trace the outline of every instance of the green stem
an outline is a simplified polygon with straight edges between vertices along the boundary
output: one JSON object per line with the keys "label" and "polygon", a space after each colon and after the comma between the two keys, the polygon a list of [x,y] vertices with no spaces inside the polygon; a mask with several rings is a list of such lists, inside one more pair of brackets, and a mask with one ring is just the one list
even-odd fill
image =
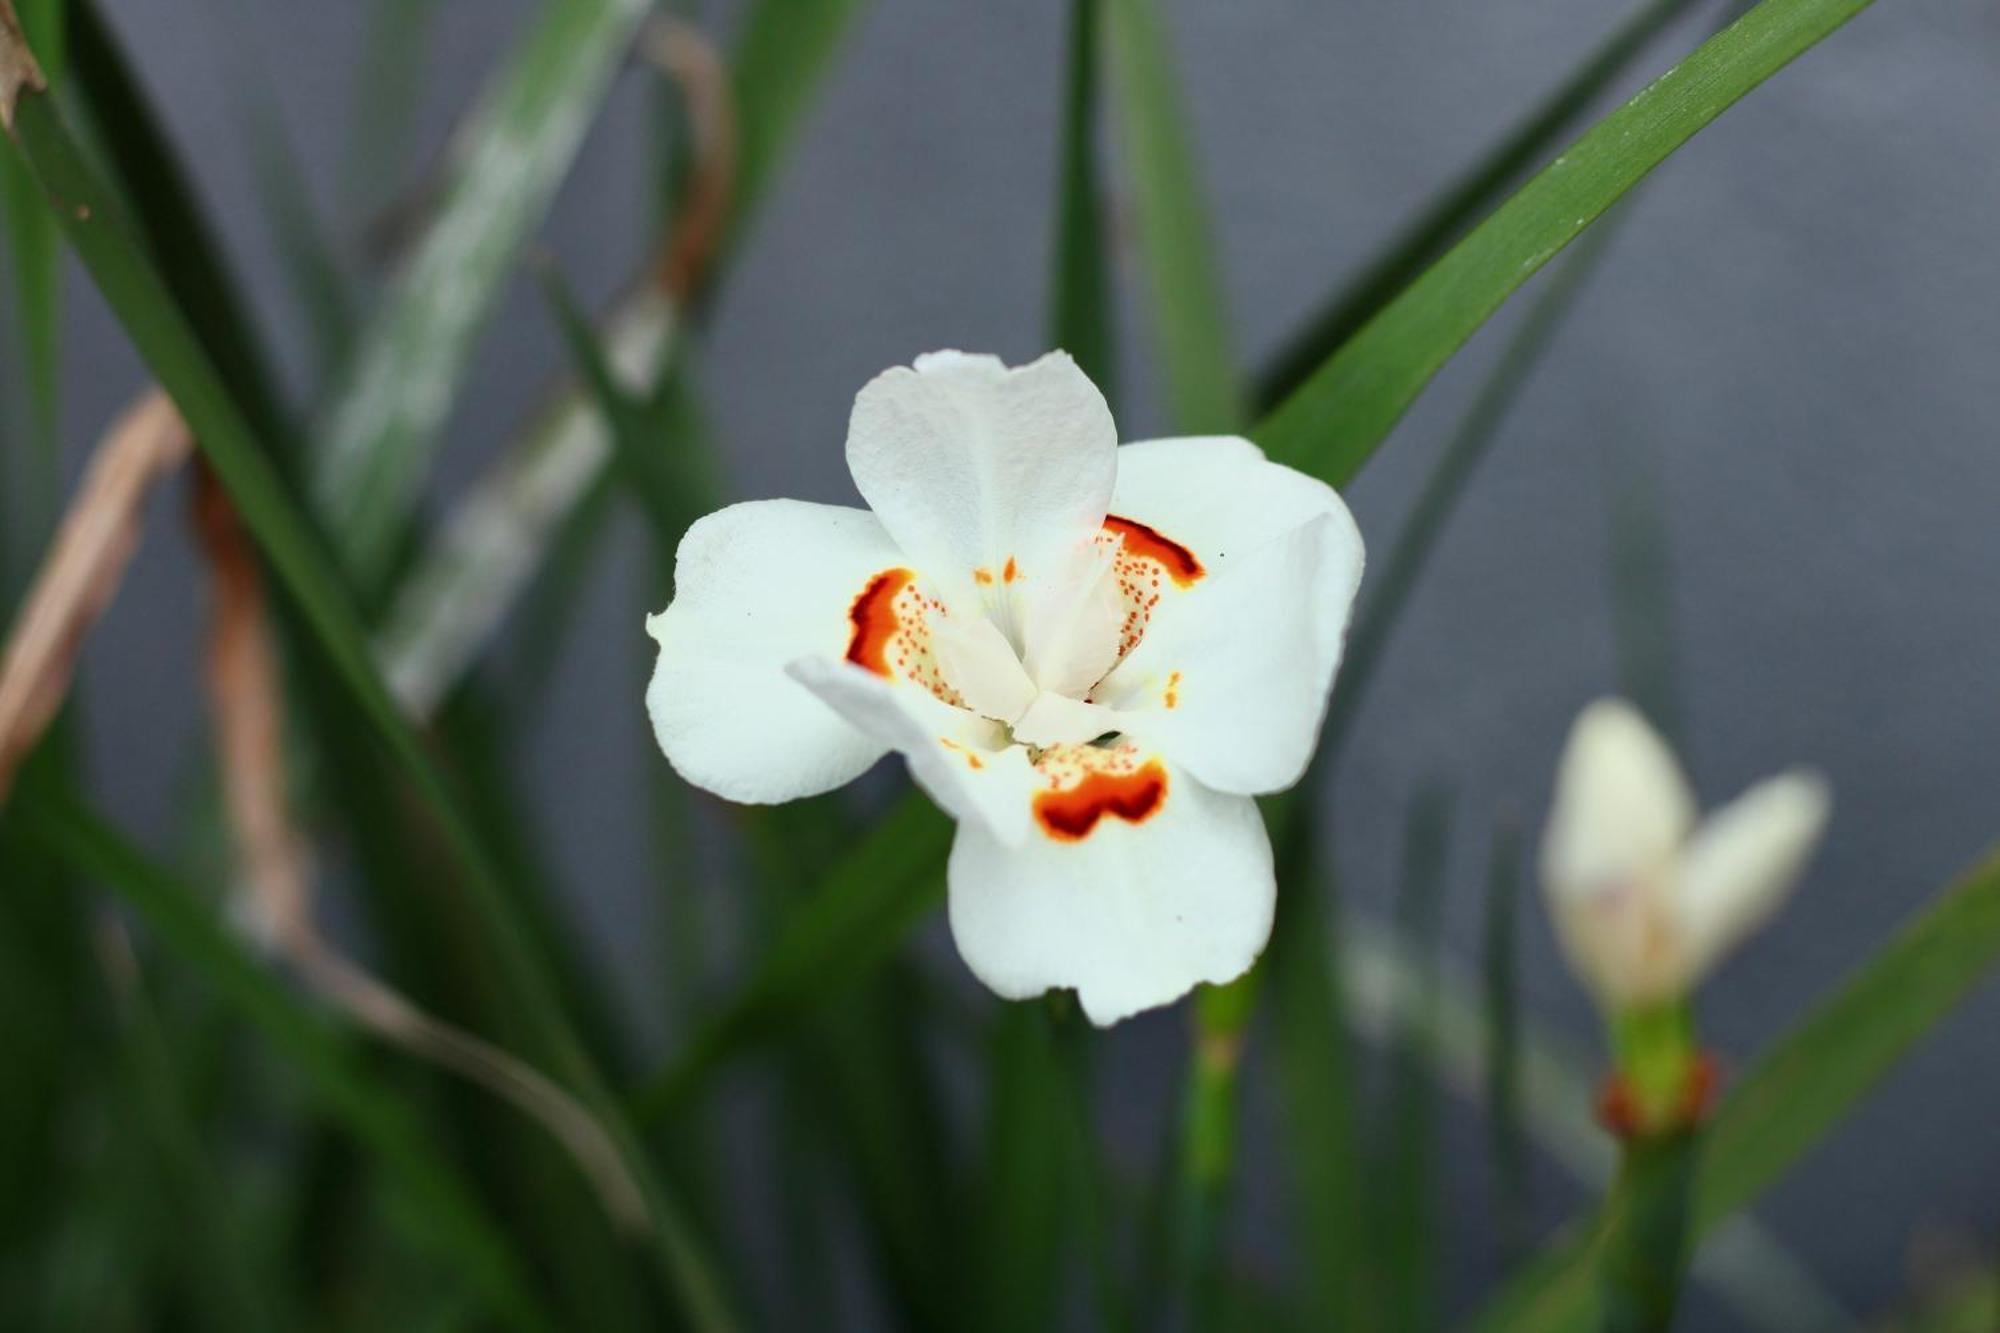
{"label": "green stem", "polygon": [[1689,1128],[1628,1141],[1608,1216],[1600,1267],[1603,1302],[1602,1328],[1608,1333],[1662,1333],[1671,1326],[1686,1267],[1690,1186],[1698,1134]]}
{"label": "green stem", "polygon": [[1221,1328],[1228,1206],[1234,1172],[1240,1065],[1246,1031],[1255,1008],[1259,974],[1253,970],[1229,985],[1201,989],[1193,1008],[1195,1029],[1184,1106],[1176,1196],[1178,1267],[1184,1277],[1189,1329]]}
{"label": "green stem", "polygon": [[1690,1187],[1697,1132],[1700,1069],[1690,1007],[1684,999],[1622,1011],[1611,1018],[1611,1032],[1620,1089],[1630,1116],[1619,1175],[1611,1196],[1599,1272],[1603,1296],[1603,1328],[1609,1333],[1658,1333],[1670,1327],[1686,1266]]}

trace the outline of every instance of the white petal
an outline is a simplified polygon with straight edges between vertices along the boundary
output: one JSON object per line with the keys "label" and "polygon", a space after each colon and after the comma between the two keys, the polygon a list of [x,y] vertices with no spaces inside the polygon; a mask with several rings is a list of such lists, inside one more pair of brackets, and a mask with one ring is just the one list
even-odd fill
{"label": "white petal", "polygon": [[1025,617],[1023,664],[1040,689],[1082,699],[1118,661],[1125,607],[1116,576],[1118,548],[1107,542],[1095,541],[1074,551],[1067,569],[1059,572],[1052,585],[1032,585]]}
{"label": "white petal", "polygon": [[[1337,492],[1316,478],[1267,460],[1255,443],[1236,437],[1187,437],[1126,444],[1118,450],[1118,474],[1110,512],[1145,524],[1191,550],[1212,573],[1234,558],[1324,513],[1351,531],[1353,521]],[[1350,542],[1358,579],[1362,548],[1358,533],[1353,533]]]}
{"label": "white petal", "polygon": [[646,626],[661,648],[645,699],[658,742],[675,769],[689,782],[735,801],[776,802],[816,794],[846,783],[881,757],[887,747],[860,731],[785,674],[786,665],[802,655],[842,655],[851,631],[849,609],[873,575],[904,560],[877,520],[863,510],[773,499],[735,505],[702,518],[688,529],[677,551],[674,600]]}
{"label": "white petal", "polygon": [[1824,831],[1830,810],[1830,790],[1822,776],[1796,770],[1760,783],[1704,821],[1689,843],[1680,865],[1674,903],[1691,980],[1704,974],[1725,953],[1772,916],[1792,890]]}
{"label": "white petal", "polygon": [[1295,784],[1312,756],[1342,647],[1361,566],[1359,539],[1350,523],[1323,513],[1232,558],[1221,573],[1208,576],[1159,610],[1139,644],[1092,695],[1118,710],[1132,733],[1219,790],[1248,796],[1276,791]]}
{"label": "white petal", "polygon": [[1604,699],[1588,705],[1575,722],[1559,765],[1552,807],[1541,850],[1545,886],[1553,898],[1587,899],[1660,884],[1694,822],[1693,798],[1674,756],[1636,709],[1622,700]]}
{"label": "white petal", "polygon": [[930,617],[931,648],[945,681],[958,692],[968,708],[982,716],[1011,723],[1026,710],[1038,692],[1006,639],[992,623],[982,617],[965,620],[949,616]]}
{"label": "white petal", "polygon": [[1044,690],[1012,726],[1013,733],[1018,740],[1034,746],[1049,746],[1065,744],[1084,744],[1106,734],[1123,730],[1127,724],[1123,715],[1113,709]]}
{"label": "white petal", "polygon": [[1066,354],[1054,353],[1012,371],[995,358],[943,351],[919,358],[914,367],[889,369],[860,390],[851,417],[845,451],[857,488],[897,542],[938,583],[955,609],[966,609],[978,574],[989,585],[1019,577],[1040,582],[1098,531],[1112,493],[1117,456],[1115,427],[1102,395]]}
{"label": "white petal", "polygon": [[1164,799],[1151,816],[1136,824],[1107,814],[1078,841],[1056,840],[1039,826],[1020,847],[1005,846],[976,823],[961,823],[949,862],[949,917],[956,946],[975,975],[1004,998],[1027,998],[1053,988],[1075,988],[1087,1016],[1100,1027],[1178,999],[1199,982],[1226,983],[1249,969],[1269,937],[1275,893],[1270,844],[1254,801],[1209,790],[1187,773],[1166,768]]}
{"label": "white petal", "polygon": [[905,755],[913,778],[939,806],[967,826],[978,825],[1000,842],[1017,844],[1027,839],[1032,815],[1032,794],[1038,782],[1022,746],[1009,745],[998,727],[966,710],[945,703],[918,684],[884,677],[841,660],[813,658],[795,661],[789,668],[791,676],[868,735]]}

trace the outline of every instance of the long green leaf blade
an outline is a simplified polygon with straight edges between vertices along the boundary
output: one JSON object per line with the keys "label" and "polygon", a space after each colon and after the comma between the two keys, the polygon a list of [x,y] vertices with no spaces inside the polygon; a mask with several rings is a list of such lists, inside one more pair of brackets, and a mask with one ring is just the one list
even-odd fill
{"label": "long green leaf blade", "polygon": [[740,147],[726,250],[734,249],[743,238],[843,40],[870,0],[758,0],[747,16],[732,60]]}
{"label": "long green leaf blade", "polygon": [[1256,403],[1265,410],[1286,398],[1500,199],[1504,190],[1570,132],[1594,100],[1627,71],[1664,28],[1691,7],[1691,0],[1648,0],[1510,133],[1398,233],[1387,249],[1340,289],[1272,359],[1256,380]]}
{"label": "long green leaf blade", "polygon": [[477,335],[513,268],[520,246],[543,215],[609,86],[618,62],[650,7],[646,0],[562,0],[547,6],[466,130],[459,164],[435,219],[384,308],[365,326],[349,380],[331,407],[320,435],[314,488],[348,566],[368,587],[381,577],[412,508]]}
{"label": "long green leaf blade", "polygon": [[[57,494],[57,463],[61,442],[62,240],[31,175],[15,160],[0,161],[0,227],[6,235],[13,343],[24,364],[25,393],[19,396],[27,410],[5,424],[20,427],[28,442],[28,464],[17,479],[25,494],[16,512],[3,516],[28,525],[38,539],[42,525],[51,519]],[[20,21],[48,76],[59,77],[64,60],[64,7],[55,0],[36,0],[21,5]]]}
{"label": "long green leaf blade", "polygon": [[1766,0],[1604,119],[1528,183],[1365,326],[1252,432],[1272,456],[1340,486],[1355,474],[1446,360],[1523,283],[1665,158],[1749,91],[1867,7],[1871,0]]}
{"label": "long green leaf blade", "polygon": [[[1949,1013],[2000,963],[2000,853],[1995,853],[1965,873],[1855,973],[1844,986],[1762,1058],[1720,1107],[1709,1129],[1694,1182],[1694,1232],[1697,1237],[1748,1205],[1811,1149],[1940,1020]],[[1588,1327],[1596,1309],[1592,1245],[1587,1237],[1551,1251],[1510,1284],[1478,1323],[1483,1330],[1548,1331]]]}
{"label": "long green leaf blade", "polygon": [[1068,351],[1109,402],[1116,406],[1116,333],[1106,229],[1106,210],[1096,164],[1095,141],[1102,45],[1099,38],[1103,0],[1071,0],[1064,115],[1060,145],[1051,326],[1053,346]]}
{"label": "long green leaf blade", "polygon": [[1177,431],[1189,435],[1240,429],[1245,408],[1230,342],[1225,300],[1196,157],[1174,77],[1174,58],[1164,25],[1153,0],[1106,0],[1105,34],[1122,137],[1127,145],[1137,227],[1151,280],[1172,421]]}

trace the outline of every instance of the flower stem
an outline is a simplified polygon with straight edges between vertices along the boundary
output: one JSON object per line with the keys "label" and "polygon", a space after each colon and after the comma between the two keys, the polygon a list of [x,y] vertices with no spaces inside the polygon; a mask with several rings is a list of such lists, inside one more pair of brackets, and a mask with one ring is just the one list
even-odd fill
{"label": "flower stem", "polygon": [[1603,1328],[1609,1333],[1660,1333],[1671,1326],[1687,1259],[1688,1199],[1710,1072],[1693,1039],[1691,1012],[1685,1000],[1624,1011],[1612,1019],[1612,1039],[1617,1069],[1604,1101],[1605,1119],[1625,1140],[1620,1172],[1607,1208],[1599,1269],[1603,1300]]}

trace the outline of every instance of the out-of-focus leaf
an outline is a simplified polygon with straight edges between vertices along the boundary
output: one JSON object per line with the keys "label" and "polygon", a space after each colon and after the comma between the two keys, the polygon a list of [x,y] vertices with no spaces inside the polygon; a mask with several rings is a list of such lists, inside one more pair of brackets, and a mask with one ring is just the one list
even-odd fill
{"label": "out-of-focus leaf", "polygon": [[354,319],[345,277],[336,259],[285,124],[283,107],[255,40],[254,8],[240,0],[210,0],[211,23],[225,34],[217,39],[228,48],[230,69],[225,82],[234,102],[234,123],[245,144],[255,196],[276,249],[284,275],[313,344],[316,367],[323,376],[340,366],[352,336]]}
{"label": "out-of-focus leaf", "polygon": [[665,438],[651,406],[623,385],[594,331],[556,269],[542,269],[543,288],[584,387],[610,432],[613,458],[623,481],[645,511],[663,559],[670,559],[684,529],[710,505],[714,488],[689,465],[687,442]]}
{"label": "out-of-focus leaf", "polygon": [[1325,850],[1317,824],[1303,817],[1292,819],[1280,846],[1280,896],[1268,963],[1274,1041],[1288,1180],[1302,1240],[1299,1264],[1303,1325],[1310,1328],[1370,1327],[1372,1229],[1368,1225],[1368,1192],[1360,1149],[1355,1070],[1325,912],[1330,895],[1320,889],[1327,875]]}
{"label": "out-of-focus leaf", "polygon": [[122,929],[111,926],[99,938],[99,953],[122,1002],[123,1029],[119,1046],[130,1082],[130,1102],[152,1151],[153,1175],[177,1224],[168,1230],[177,1284],[184,1284],[189,1308],[201,1309],[217,1329],[255,1330],[274,1326],[274,1295],[265,1279],[271,1270],[250,1249],[250,1233],[224,1188],[190,1113],[187,1079],[176,1067],[172,1042],[159,1014],[144,971]]}
{"label": "out-of-focus leaf", "polygon": [[1497,1183],[1499,1250],[1509,1261],[1522,1251],[1526,1238],[1529,1155],[1523,1125],[1518,966],[1518,923],[1522,894],[1522,837],[1518,823],[1508,819],[1496,826],[1489,858],[1486,890],[1482,989],[1485,1006],[1486,1090],[1490,1149]]}
{"label": "out-of-focus leaf", "polygon": [[1064,110],[1060,144],[1051,325],[1052,345],[1068,352],[1114,408],[1116,404],[1116,325],[1104,202],[1095,158],[1099,75],[1103,62],[1099,34],[1104,0],[1071,0]]}
{"label": "out-of-focus leaf", "polygon": [[1871,0],[1764,0],[1578,139],[1367,323],[1252,432],[1273,457],[1341,485],[1354,475],[1445,361],[1515,290],[1665,158],[1740,98],[1866,7]]}
{"label": "out-of-focus leaf", "polygon": [[1008,1003],[1001,1013],[987,1070],[986,1153],[977,1228],[974,1304],[977,1328],[994,1331],[1046,1329],[1054,1324],[1070,1231],[1066,1206],[1070,1139],[1061,1092],[1064,1073],[1050,1026],[1050,1013],[1038,1003]]}
{"label": "out-of-focus leaf", "polygon": [[775,1027],[798,1018],[802,1008],[823,1005],[839,986],[869,971],[892,953],[909,929],[943,899],[942,864],[952,831],[950,819],[920,797],[899,802],[801,905],[758,964],[743,992],[704,1026],[667,1068],[648,1082],[637,1097],[637,1115],[649,1123],[669,1113],[716,1064],[746,1044],[769,1036]]}
{"label": "out-of-focus leaf", "polygon": [[[19,422],[30,443],[29,456],[34,463],[22,480],[30,502],[21,506],[13,521],[30,521],[37,534],[53,503],[61,426],[62,254],[60,233],[32,178],[18,162],[0,159],[0,225],[7,237],[14,342],[25,365],[25,414]],[[65,62],[66,24],[62,0],[20,0],[18,19],[47,77],[60,83]]]}
{"label": "out-of-focus leaf", "polygon": [[194,890],[173,880],[70,798],[30,785],[17,798],[32,814],[31,835],[69,863],[77,874],[114,891],[160,941],[181,957],[295,1066],[322,1107],[372,1152],[397,1184],[402,1207],[391,1215],[403,1228],[406,1242],[436,1254],[483,1295],[494,1317],[518,1329],[544,1329],[554,1326],[539,1306],[508,1245],[456,1178],[441,1169],[446,1158],[393,1096],[355,1062],[353,1049],[281,987],[202,906]]}
{"label": "out-of-focus leaf", "polygon": [[1341,753],[1402,615],[1468,485],[1491,450],[1509,416],[1616,233],[1616,218],[1593,230],[1557,270],[1544,293],[1527,313],[1430,473],[1390,547],[1371,576],[1372,589],[1350,635],[1322,732],[1322,746],[1329,755]]}
{"label": "out-of-focus leaf", "polygon": [[757,0],[748,13],[732,59],[738,126],[738,165],[724,256],[742,241],[840,45],[870,0]]}
{"label": "out-of-focus leaf", "polygon": [[[610,433],[579,389],[563,394],[453,513],[439,538],[420,556],[388,613],[381,649],[385,669],[403,699],[421,714],[447,693],[523,588],[573,510],[594,493],[611,455]],[[738,149],[731,219],[714,268],[739,244],[844,33],[867,0],[760,0],[748,19],[733,67]],[[664,389],[684,313],[650,273],[614,314],[601,341],[618,383],[636,394]],[[701,290],[713,290],[714,271]]]}
{"label": "out-of-focus leaf", "polygon": [[1668,741],[1679,748],[1687,739],[1683,693],[1680,688],[1669,522],[1659,477],[1637,450],[1637,441],[1626,440],[1614,446],[1609,464],[1609,500],[1608,509],[1610,599],[1620,687]]}
{"label": "out-of-focus leaf", "polygon": [[1961,1277],[1926,1294],[1908,1311],[1869,1326],[1874,1333],[1990,1333],[2000,1326],[2000,1273],[1988,1271]]}
{"label": "out-of-focus leaf", "polygon": [[[562,1013],[546,956],[511,911],[503,881],[444,777],[399,712],[373,666],[358,615],[304,515],[292,503],[255,436],[147,256],[134,242],[118,202],[83,158],[45,90],[27,82],[7,91],[12,138],[49,196],[64,201],[63,227],[137,349],[176,404],[247,527],[355,700],[436,816],[486,928],[491,954],[521,1002],[535,1046],[612,1126],[634,1173],[643,1173],[643,1157],[623,1129],[600,1075]],[[652,1181],[645,1181],[662,1263],[694,1322],[715,1327],[731,1323],[698,1244]],[[22,59],[11,35],[0,27],[0,64]]]}
{"label": "out-of-focus leaf", "polygon": [[164,123],[146,97],[95,0],[67,0],[71,26],[72,81],[78,103],[126,202],[143,201],[143,207],[131,207],[126,223],[150,253],[157,274],[210,359],[216,365],[243,415],[281,468],[293,461],[288,450],[289,423],[263,348],[267,344],[251,318],[180,161],[162,128]]}
{"label": "out-of-focus leaf", "polygon": [[1278,352],[1256,381],[1256,401],[1261,411],[1280,403],[1500,199],[1504,191],[1575,126],[1594,101],[1622,76],[1668,24],[1692,8],[1693,0],[1648,0],[1519,124],[1396,234],[1388,246],[1330,298]]}
{"label": "out-of-focus leaf", "polygon": [[[1971,868],[1859,969],[1829,1000],[1760,1058],[1718,1110],[1708,1129],[1694,1184],[1694,1232],[1698,1237],[1750,1203],[1810,1150],[1935,1024],[1949,1014],[2000,961],[2000,853]],[[1546,1253],[1507,1285],[1479,1321],[1482,1329],[1553,1331],[1589,1327],[1597,1309],[1590,1239],[1585,1236]]]}
{"label": "out-of-focus leaf", "polygon": [[1206,198],[1174,76],[1174,56],[1155,0],[1105,0],[1104,31],[1120,128],[1127,150],[1136,225],[1150,278],[1171,417],[1176,431],[1189,435],[1233,431],[1242,425],[1244,402],[1231,347],[1222,280],[1216,257]]}
{"label": "out-of-focus leaf", "polygon": [[387,204],[409,159],[410,130],[423,80],[431,24],[438,8],[437,0],[370,0],[355,100],[355,120],[348,138],[341,181],[349,209],[341,221],[346,225],[362,223]]}
{"label": "out-of-focus leaf", "polygon": [[[1436,1000],[1434,987],[1425,987],[1417,996],[1394,1043],[1383,1172],[1376,1198],[1381,1237],[1382,1310],[1389,1329],[1424,1330],[1437,1327],[1438,1254],[1437,1095],[1423,1043],[1427,1042]],[[1438,786],[1426,785],[1413,799],[1406,823],[1402,854],[1402,878],[1395,904],[1399,933],[1416,956],[1435,959],[1442,938],[1442,908],[1451,838],[1451,794]]]}
{"label": "out-of-focus leaf", "polygon": [[438,212],[383,308],[365,325],[348,378],[327,411],[316,457],[315,492],[349,569],[368,587],[382,578],[409,517],[476,337],[512,271],[519,248],[548,206],[606,92],[621,57],[650,7],[646,0],[566,0],[545,7],[470,121]]}

